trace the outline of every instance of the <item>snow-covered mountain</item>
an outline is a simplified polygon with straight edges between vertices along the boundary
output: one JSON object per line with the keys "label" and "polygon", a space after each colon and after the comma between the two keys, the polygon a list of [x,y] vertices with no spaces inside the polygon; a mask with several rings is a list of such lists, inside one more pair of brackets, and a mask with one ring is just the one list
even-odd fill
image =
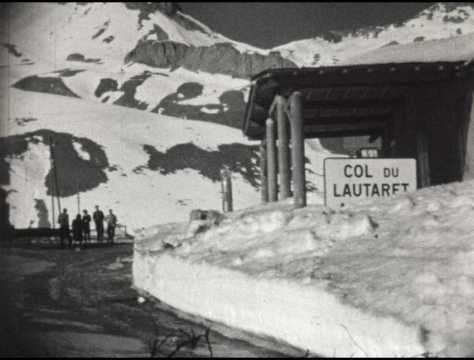
{"label": "snow-covered mountain", "polygon": [[334,31],[328,34],[309,39],[299,40],[274,48],[273,51],[279,51],[283,57],[288,59],[300,66],[318,66],[335,65],[346,60],[372,50],[384,47],[430,40],[447,38],[459,35],[472,33],[474,29],[474,8],[472,3],[438,3],[422,11],[416,16],[401,23],[360,29],[353,31]]}
{"label": "snow-covered mountain", "polygon": [[[449,37],[474,32],[474,11],[471,5],[436,5],[401,24],[355,31],[331,37],[324,36],[298,41],[271,49],[261,49],[229,39],[180,11],[178,6],[166,3],[15,3],[8,7],[7,21],[0,25],[0,76],[1,80],[0,163],[2,196],[10,206],[9,220],[17,227],[47,225],[51,217],[50,196],[53,184],[48,143],[52,137],[56,142],[62,206],[76,212],[76,193],[80,192],[81,207],[91,208],[96,204],[115,209],[120,221],[132,229],[162,222],[184,220],[192,208],[220,208],[219,169],[228,166],[234,175],[234,203],[238,209],[259,203],[256,143],[245,141],[240,130],[251,75],[271,67],[306,66],[337,64],[347,59],[384,46]],[[330,153],[316,142],[307,149],[309,189],[318,189],[321,158]],[[317,192],[312,192],[309,199],[318,200]]]}

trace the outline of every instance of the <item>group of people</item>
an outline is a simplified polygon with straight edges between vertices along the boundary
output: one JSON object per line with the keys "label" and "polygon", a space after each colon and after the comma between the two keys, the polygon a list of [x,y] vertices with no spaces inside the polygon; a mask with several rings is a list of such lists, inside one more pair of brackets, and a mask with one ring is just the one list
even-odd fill
{"label": "group of people", "polygon": [[115,235],[115,229],[117,225],[117,217],[110,208],[109,213],[106,217],[96,204],[92,219],[87,210],[83,210],[83,215],[78,214],[72,222],[72,238],[71,235],[71,231],[69,223],[69,215],[66,208],[58,217],[58,221],[60,228],[60,235],[61,247],[65,246],[63,242],[67,239],[69,243],[69,247],[72,247],[72,242],[73,240],[82,244],[83,241],[87,242],[91,240],[91,229],[90,224],[92,220],[94,221],[97,234],[97,241],[101,243],[104,239],[104,219],[107,225],[106,231],[107,233],[107,239],[109,243],[113,243]]}

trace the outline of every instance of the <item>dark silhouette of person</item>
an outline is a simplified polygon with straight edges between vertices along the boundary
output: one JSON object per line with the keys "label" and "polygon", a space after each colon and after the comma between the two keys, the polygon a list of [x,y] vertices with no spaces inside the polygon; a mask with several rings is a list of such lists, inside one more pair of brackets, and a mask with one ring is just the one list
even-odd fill
{"label": "dark silhouette of person", "polygon": [[117,218],[116,216],[110,208],[109,210],[109,214],[108,214],[106,222],[107,222],[107,228],[108,242],[113,243],[115,234],[115,230],[117,223]]}
{"label": "dark silhouette of person", "polygon": [[91,216],[89,215],[87,210],[83,210],[82,222],[83,238],[85,242],[90,241],[91,238],[90,233],[90,223],[92,220]]}
{"label": "dark silhouette of person", "polygon": [[97,232],[97,238],[98,242],[102,242],[104,233],[104,224],[103,226],[104,219],[104,213],[100,210],[98,205],[96,205],[95,208],[96,209],[94,213],[93,214],[93,218],[95,223],[95,227]]}
{"label": "dark silhouette of person", "polygon": [[82,223],[82,219],[80,214],[77,214],[76,218],[73,220],[72,225],[72,229],[73,233],[74,241],[79,242],[82,246],[83,234]]}
{"label": "dark silhouette of person", "polygon": [[60,228],[60,237],[61,247],[64,247],[64,239],[68,239],[70,248],[72,245],[72,239],[70,234],[69,221],[69,216],[67,212],[67,209],[63,209],[63,211],[58,217],[58,221]]}

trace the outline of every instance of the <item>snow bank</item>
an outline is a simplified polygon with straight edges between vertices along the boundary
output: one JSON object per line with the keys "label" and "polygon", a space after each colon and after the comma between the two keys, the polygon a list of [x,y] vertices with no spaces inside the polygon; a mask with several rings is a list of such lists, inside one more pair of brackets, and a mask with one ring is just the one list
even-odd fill
{"label": "snow bank", "polygon": [[193,222],[189,224],[171,225],[135,242],[133,270],[134,286],[183,311],[250,332],[271,337],[310,352],[326,356],[408,356],[429,355],[456,356],[473,354],[474,310],[471,299],[474,292],[474,221],[474,181],[428,188],[396,198],[367,202],[359,207],[336,212],[322,206],[313,205],[303,209],[293,209],[290,201],[254,207],[229,214],[217,225]]}

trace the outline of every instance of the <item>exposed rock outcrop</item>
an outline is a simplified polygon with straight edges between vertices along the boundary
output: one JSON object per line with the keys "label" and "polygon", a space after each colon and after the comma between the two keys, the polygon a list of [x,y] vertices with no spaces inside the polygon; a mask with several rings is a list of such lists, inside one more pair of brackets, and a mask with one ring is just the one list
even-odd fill
{"label": "exposed rock outcrop", "polygon": [[126,56],[125,62],[135,62],[144,64],[155,67],[172,68],[183,67],[190,70],[197,71],[199,70],[211,73],[229,74],[235,77],[248,78],[268,68],[294,67],[297,65],[289,60],[282,57],[279,52],[270,52],[267,56],[255,53],[241,53],[230,44],[225,43],[221,43],[206,47],[202,46],[196,47],[169,41],[162,42],[149,40],[139,42],[135,48]]}
{"label": "exposed rock outcrop", "polygon": [[140,10],[145,16],[158,10],[159,11],[168,16],[172,16],[176,14],[176,12],[181,10],[179,4],[174,2],[125,2],[126,7],[133,10]]}
{"label": "exposed rock outcrop", "polygon": [[66,86],[61,78],[55,77],[42,77],[35,75],[23,78],[12,85],[15,88],[28,91],[40,92],[73,97],[80,97],[77,95]]}

